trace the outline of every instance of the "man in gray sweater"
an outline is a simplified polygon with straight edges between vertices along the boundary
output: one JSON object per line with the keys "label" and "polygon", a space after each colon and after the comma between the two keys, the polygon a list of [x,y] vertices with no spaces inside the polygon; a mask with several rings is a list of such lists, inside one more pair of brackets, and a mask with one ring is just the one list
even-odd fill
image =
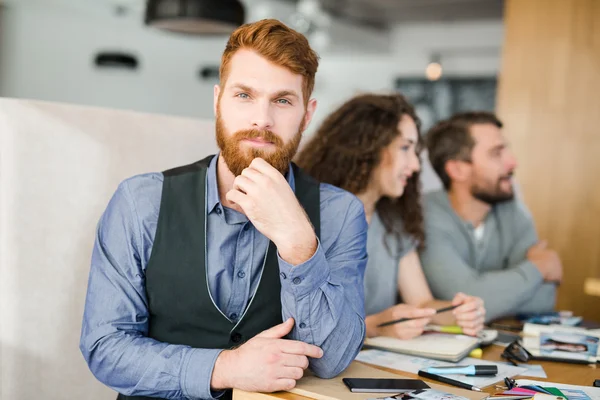
{"label": "man in gray sweater", "polygon": [[484,299],[487,312],[486,321],[519,313],[550,312],[554,307],[557,283],[562,279],[562,265],[556,252],[548,248],[545,242],[538,239],[532,219],[524,206],[514,199],[512,176],[516,166],[516,160],[507,145],[501,130],[502,124],[494,114],[483,112],[461,113],[439,123],[430,130],[426,138],[430,162],[444,185],[444,190],[427,194],[424,199],[426,242],[421,258],[423,268],[434,296],[441,299],[452,299],[457,292],[464,292]]}

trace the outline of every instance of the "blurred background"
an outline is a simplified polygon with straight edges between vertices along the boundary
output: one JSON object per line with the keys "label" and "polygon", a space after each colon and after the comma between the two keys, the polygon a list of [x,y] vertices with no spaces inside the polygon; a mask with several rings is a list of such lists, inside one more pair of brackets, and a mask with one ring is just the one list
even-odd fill
{"label": "blurred background", "polygon": [[[600,168],[600,15],[600,0],[130,0],[0,0],[0,96],[89,105],[213,120],[213,85],[218,82],[218,66],[228,35],[240,23],[276,17],[307,36],[321,58],[314,95],[320,103],[308,136],[329,112],[358,92],[401,90],[415,104],[426,129],[436,121],[460,110],[495,110],[505,123],[505,130],[520,164],[516,176],[541,236],[561,255],[566,275],[559,292],[558,307],[588,318],[600,318],[600,192],[595,178]],[[201,29],[184,17],[202,12],[205,19]]]}
{"label": "blurred background", "polygon": [[[218,80],[218,66],[229,32],[196,35],[164,31],[144,22],[152,5],[144,0],[0,0],[0,96],[46,100],[212,119],[212,87]],[[244,22],[276,17],[306,35],[321,58],[314,95],[320,103],[313,128],[334,108],[357,92],[401,90],[411,97],[426,125],[457,110],[473,108],[493,109],[503,34],[503,0],[243,0]],[[227,19],[229,12],[234,17],[238,6],[232,0],[162,1],[185,14],[185,7],[204,7],[211,2],[218,9],[214,17]]]}

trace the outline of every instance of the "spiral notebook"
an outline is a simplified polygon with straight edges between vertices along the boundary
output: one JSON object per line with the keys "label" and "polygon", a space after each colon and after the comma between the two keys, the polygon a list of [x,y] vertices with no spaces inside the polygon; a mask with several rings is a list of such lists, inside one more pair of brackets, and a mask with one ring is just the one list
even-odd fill
{"label": "spiral notebook", "polygon": [[388,337],[379,337],[367,338],[364,344],[366,348],[375,348],[405,354],[445,361],[457,362],[468,356],[471,351],[480,345],[480,339],[464,335],[455,335],[439,333],[426,333],[418,337],[408,340],[404,340]]}

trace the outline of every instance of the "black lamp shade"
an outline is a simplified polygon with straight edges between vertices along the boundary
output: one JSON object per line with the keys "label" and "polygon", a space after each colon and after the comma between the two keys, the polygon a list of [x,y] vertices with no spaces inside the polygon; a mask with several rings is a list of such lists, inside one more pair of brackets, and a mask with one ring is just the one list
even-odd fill
{"label": "black lamp shade", "polygon": [[194,34],[229,34],[235,29],[244,23],[244,6],[237,0],[148,0],[146,10],[145,21],[147,25],[175,32]]}

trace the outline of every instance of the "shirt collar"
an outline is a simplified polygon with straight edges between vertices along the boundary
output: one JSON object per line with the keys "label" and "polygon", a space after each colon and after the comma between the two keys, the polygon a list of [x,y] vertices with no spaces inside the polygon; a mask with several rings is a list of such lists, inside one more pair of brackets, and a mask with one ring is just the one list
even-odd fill
{"label": "shirt collar", "polygon": [[[207,190],[206,194],[207,214],[210,214],[220,203],[220,198],[218,189],[217,174],[217,163],[220,152],[210,161],[207,172],[207,182],[206,186]],[[289,184],[293,191],[295,191],[295,179],[291,163],[290,163],[286,177]]]}

